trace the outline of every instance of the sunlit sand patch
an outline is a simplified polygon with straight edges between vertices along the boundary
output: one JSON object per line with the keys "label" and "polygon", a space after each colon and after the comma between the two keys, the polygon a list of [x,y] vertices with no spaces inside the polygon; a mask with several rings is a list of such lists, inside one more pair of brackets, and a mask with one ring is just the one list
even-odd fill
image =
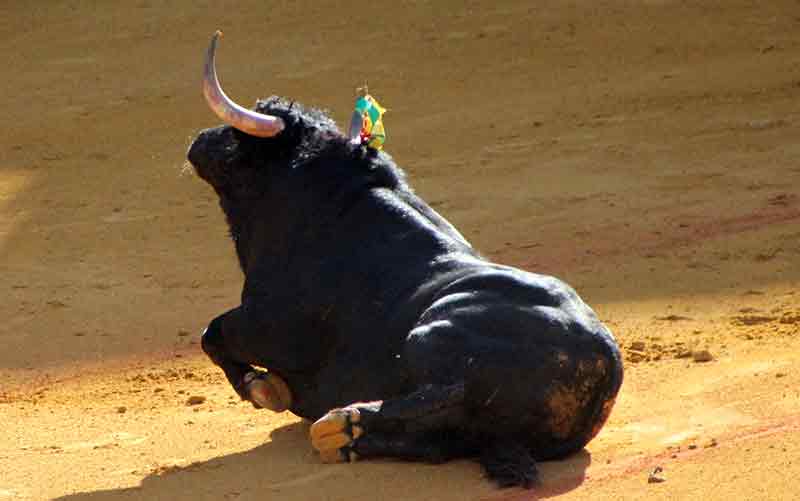
{"label": "sunlit sand patch", "polygon": [[12,198],[30,183],[30,177],[21,172],[7,171],[0,173],[0,202],[5,202]]}
{"label": "sunlit sand patch", "polygon": [[729,383],[733,377],[741,376],[745,376],[772,371],[782,366],[787,365],[787,362],[758,362],[747,365],[727,368],[717,376],[710,376],[695,384],[684,388],[680,394],[683,397],[688,397],[712,390],[721,384],[725,384]]}
{"label": "sunlit sand patch", "polygon": [[701,437],[705,437],[737,427],[750,426],[757,422],[753,417],[729,408],[717,408],[687,409],[684,414],[658,417],[628,424],[622,427],[605,429],[605,433],[628,437],[630,443],[658,449],[666,445],[677,445],[690,442]]}
{"label": "sunlit sand patch", "polygon": [[690,441],[698,439],[700,435],[697,430],[685,430],[666,437],[661,441],[662,444],[667,445],[676,445]]}
{"label": "sunlit sand patch", "polygon": [[111,436],[92,441],[77,442],[77,443],[67,445],[62,448],[65,450],[74,450],[90,448],[91,449],[97,449],[113,447],[119,447],[135,445],[139,444],[145,441],[147,437],[140,437],[124,432],[119,432],[111,435]]}
{"label": "sunlit sand patch", "polygon": [[267,426],[248,427],[240,433],[245,436],[252,435],[266,435],[274,429],[274,425],[271,424]]}
{"label": "sunlit sand patch", "polygon": [[32,180],[31,177],[20,172],[2,172],[0,175],[0,249],[3,248],[8,237],[25,217],[27,211],[21,211],[11,212],[10,207],[11,202],[21,193],[23,193],[30,185]]}

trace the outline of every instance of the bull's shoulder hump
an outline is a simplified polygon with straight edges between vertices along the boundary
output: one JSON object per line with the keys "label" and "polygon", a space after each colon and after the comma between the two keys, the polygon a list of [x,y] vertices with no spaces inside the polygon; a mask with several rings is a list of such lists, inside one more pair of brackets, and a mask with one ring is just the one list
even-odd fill
{"label": "bull's shoulder hump", "polygon": [[444,233],[468,247],[472,247],[465,237],[456,229],[454,225],[441,215],[423,200],[410,190],[403,190],[399,192],[399,197],[411,207],[418,212],[424,217],[428,219],[431,223]]}
{"label": "bull's shoulder hump", "polygon": [[418,207],[410,203],[404,190],[385,187],[373,187],[363,194],[349,212],[350,220],[344,223],[352,228],[352,221],[363,227],[368,226],[370,233],[374,237],[382,234],[391,235],[393,240],[400,240],[407,236],[413,236],[416,240],[423,234],[436,243],[440,253],[462,252],[473,254],[474,250],[459,232],[442,217],[419,209],[426,206],[421,200]]}

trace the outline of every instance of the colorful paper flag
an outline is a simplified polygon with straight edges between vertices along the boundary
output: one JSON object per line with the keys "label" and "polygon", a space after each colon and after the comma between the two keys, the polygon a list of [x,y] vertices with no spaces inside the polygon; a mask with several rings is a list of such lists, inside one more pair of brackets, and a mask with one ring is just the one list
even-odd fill
{"label": "colorful paper flag", "polygon": [[385,142],[386,136],[384,127],[382,117],[387,110],[380,105],[376,99],[363,89],[363,94],[356,100],[355,109],[351,121],[350,136],[352,141],[358,143],[380,150]]}

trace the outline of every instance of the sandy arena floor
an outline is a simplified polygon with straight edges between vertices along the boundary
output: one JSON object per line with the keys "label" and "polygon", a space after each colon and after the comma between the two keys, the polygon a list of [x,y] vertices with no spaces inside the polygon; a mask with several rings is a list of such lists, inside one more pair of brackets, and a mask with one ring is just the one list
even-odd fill
{"label": "sandy arena floor", "polygon": [[[800,76],[800,2],[640,0],[642,1],[365,2],[357,11],[339,2],[159,2],[7,1],[0,4],[0,37],[4,42],[1,98],[5,124],[0,135],[0,306],[0,492],[0,501],[25,499],[106,500],[124,499],[441,500],[628,499],[787,500],[800,498]],[[237,400],[222,375],[199,351],[199,334],[212,317],[236,304],[242,280],[212,191],[185,169],[184,152],[197,130],[217,123],[201,98],[199,78],[205,45],[216,28],[226,31],[217,63],[227,91],[244,104],[275,93],[328,109],[341,124],[348,119],[357,86],[365,82],[387,108],[388,150],[407,171],[417,190],[484,252],[498,261],[565,278],[615,331],[626,357],[626,380],[610,422],[584,452],[565,461],[542,464],[543,486],[535,491],[495,490],[470,460],[435,466],[387,461],[328,466],[321,464],[307,441],[308,424],[291,415],[257,411]],[[648,483],[648,474],[658,466],[664,482]],[[713,360],[696,362],[692,355],[705,349]]]}

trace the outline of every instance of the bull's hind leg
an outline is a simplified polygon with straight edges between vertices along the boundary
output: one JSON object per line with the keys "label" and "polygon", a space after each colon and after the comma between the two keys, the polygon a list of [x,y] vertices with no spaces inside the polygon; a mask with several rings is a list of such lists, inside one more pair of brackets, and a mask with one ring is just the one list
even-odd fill
{"label": "bull's hind leg", "polygon": [[202,348],[209,358],[223,370],[229,382],[240,397],[244,400],[250,401],[256,408],[266,408],[277,412],[281,412],[287,409],[291,402],[291,393],[286,383],[274,373],[257,370],[249,364],[239,361],[232,356],[226,346],[221,327],[223,316],[219,316],[210,323],[202,337]]}
{"label": "bull's hind leg", "polygon": [[401,459],[440,462],[470,453],[467,441],[453,437],[454,430],[459,428],[464,418],[464,384],[456,384],[448,386],[429,385],[407,396],[380,401],[357,403],[330,411],[312,425],[310,432],[312,444],[319,452],[323,462],[340,462],[369,457],[392,457]]}

